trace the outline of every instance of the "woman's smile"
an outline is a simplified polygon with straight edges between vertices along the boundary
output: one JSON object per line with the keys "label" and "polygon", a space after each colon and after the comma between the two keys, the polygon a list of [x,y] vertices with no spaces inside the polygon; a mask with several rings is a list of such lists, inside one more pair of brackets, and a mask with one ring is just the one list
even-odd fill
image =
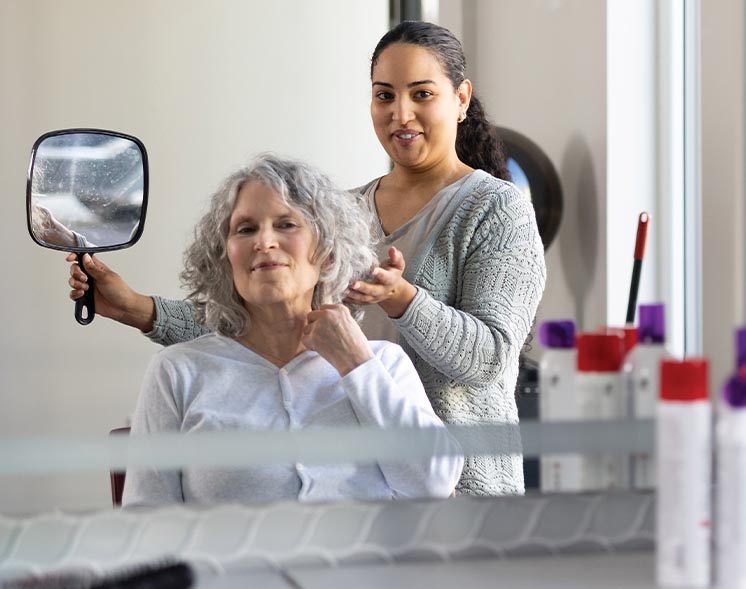
{"label": "woman's smile", "polygon": [[251,270],[253,272],[266,272],[280,269],[289,267],[287,263],[278,262],[272,261],[262,261],[264,262],[259,262],[252,265]]}
{"label": "woman's smile", "polygon": [[403,129],[397,129],[392,135],[394,139],[397,143],[403,147],[409,146],[415,143],[419,139],[423,136],[423,133],[411,130]]}

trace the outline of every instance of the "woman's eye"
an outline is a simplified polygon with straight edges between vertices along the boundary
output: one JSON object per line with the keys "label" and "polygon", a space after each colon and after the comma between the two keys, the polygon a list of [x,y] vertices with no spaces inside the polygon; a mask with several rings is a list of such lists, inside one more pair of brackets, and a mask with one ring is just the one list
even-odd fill
{"label": "woman's eye", "polygon": [[297,223],[290,221],[286,221],[279,224],[279,228],[284,229],[291,229],[297,227]]}
{"label": "woman's eye", "polygon": [[255,227],[251,226],[239,226],[236,230],[237,235],[238,234],[248,234],[252,233],[256,230]]}
{"label": "woman's eye", "polygon": [[375,95],[377,99],[381,101],[385,101],[392,100],[393,98],[393,94],[389,92],[381,91],[375,94]]}
{"label": "woman's eye", "polygon": [[420,90],[416,92],[415,91],[414,97],[417,99],[425,99],[430,97],[434,94],[431,91],[427,90]]}

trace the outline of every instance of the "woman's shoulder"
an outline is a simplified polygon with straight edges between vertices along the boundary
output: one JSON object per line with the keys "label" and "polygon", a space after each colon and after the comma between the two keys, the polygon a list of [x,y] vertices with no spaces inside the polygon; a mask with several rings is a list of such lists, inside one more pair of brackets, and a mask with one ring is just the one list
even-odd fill
{"label": "woman's shoulder", "polygon": [[531,202],[512,183],[497,178],[481,170],[474,170],[461,188],[462,196],[449,221],[446,226],[452,230],[459,228],[466,230],[479,226],[483,222],[503,215],[507,210],[512,209],[517,205],[522,209]]}
{"label": "woman's shoulder", "polygon": [[387,340],[369,340],[369,344],[374,355],[386,366],[403,361],[410,361],[408,355],[400,345]]}
{"label": "woman's shoulder", "polygon": [[441,234],[441,239],[453,241],[457,234],[461,243],[473,245],[483,243],[485,239],[502,239],[506,231],[511,235],[518,236],[533,243],[538,233],[533,206],[528,196],[510,182],[495,177],[478,169],[468,192],[456,210],[447,225],[447,230]]}
{"label": "woman's shoulder", "polygon": [[474,177],[470,189],[470,195],[477,200],[488,201],[493,201],[499,204],[506,204],[516,201],[528,201],[528,197],[511,182],[497,178],[488,173],[481,170],[475,170]]}
{"label": "woman's shoulder", "polygon": [[381,177],[377,177],[364,184],[348,190],[346,191],[359,198],[364,196],[374,185],[380,181]]}
{"label": "woman's shoulder", "polygon": [[397,344],[387,340],[369,340],[369,344],[374,354],[378,355],[387,351],[393,351],[402,350],[401,346]]}
{"label": "woman's shoulder", "polygon": [[154,364],[164,364],[179,365],[195,363],[199,363],[208,359],[223,358],[234,358],[238,356],[242,346],[230,338],[214,333],[208,333],[191,340],[174,344],[164,348],[157,353],[153,360]]}

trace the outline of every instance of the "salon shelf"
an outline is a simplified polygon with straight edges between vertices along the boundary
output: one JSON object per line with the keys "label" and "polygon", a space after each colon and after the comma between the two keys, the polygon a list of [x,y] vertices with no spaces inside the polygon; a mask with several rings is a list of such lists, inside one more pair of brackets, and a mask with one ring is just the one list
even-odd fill
{"label": "salon shelf", "polygon": [[227,505],[201,508],[173,506],[152,510],[115,510],[83,514],[54,512],[27,517],[0,517],[0,579],[76,567],[104,572],[135,563],[147,563],[171,556],[185,559],[210,576],[231,576],[289,571],[306,576],[311,583],[320,570],[337,571],[344,577],[348,568],[394,569],[376,574],[409,574],[409,566],[442,567],[479,560],[487,570],[499,566],[518,567],[509,561],[524,562],[527,557],[551,561],[557,557],[606,557],[653,550],[654,499],[651,493],[623,492],[617,493],[484,498],[461,497],[438,501],[400,501],[321,504],[277,503],[260,506]]}
{"label": "salon shelf", "polygon": [[623,587],[627,589],[652,589],[656,587],[654,576],[654,556],[652,551],[594,556],[582,555],[562,557],[534,557],[503,560],[481,559],[448,563],[412,563],[359,566],[331,569],[291,569],[282,573],[265,573],[249,572],[241,574],[231,574],[202,579],[197,589],[237,589],[247,587],[261,587],[267,589],[344,589],[351,587],[358,589],[379,589],[384,586],[389,589],[425,587],[429,589],[452,589],[459,586],[480,587],[509,587],[513,589],[594,589],[604,587]]}
{"label": "salon shelf", "polygon": [[389,566],[370,566],[330,570],[308,570],[290,571],[291,578],[303,589],[339,589],[353,587],[357,589],[402,588],[426,587],[430,589],[451,589],[462,586],[477,587],[509,587],[513,589],[595,589],[605,587],[623,587],[627,589],[652,589],[656,588],[654,570],[654,555],[651,551],[638,553],[572,556],[560,558],[519,558],[504,560],[479,560],[429,564],[420,563],[400,564]]}

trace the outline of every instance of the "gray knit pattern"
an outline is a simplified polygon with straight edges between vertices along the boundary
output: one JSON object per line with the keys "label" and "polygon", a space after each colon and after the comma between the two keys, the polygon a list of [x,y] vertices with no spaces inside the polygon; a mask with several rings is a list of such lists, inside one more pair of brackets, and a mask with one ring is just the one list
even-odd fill
{"label": "gray knit pattern", "polygon": [[[403,316],[395,321],[403,338],[401,345],[411,356],[435,411],[444,422],[455,424],[518,423],[515,392],[520,352],[531,328],[546,282],[544,252],[531,202],[511,184],[483,173],[474,176],[467,194],[453,214],[406,268],[405,278],[420,288],[417,295]],[[519,494],[524,492],[522,455],[468,456],[457,490],[461,494],[487,495]],[[520,439],[506,441],[520,448]]]}
{"label": "gray knit pattern", "polygon": [[[426,241],[414,260],[408,261],[404,277],[418,288],[418,293],[403,316],[395,321],[403,337],[400,343],[413,360],[436,414],[448,424],[518,423],[515,394],[520,351],[529,333],[546,281],[544,252],[531,203],[514,185],[477,171],[467,182],[468,193]],[[467,456],[457,491],[462,494],[483,495],[523,494],[524,490],[522,455],[517,455]],[[187,302],[155,298],[157,313],[153,331],[147,334],[153,341],[166,345],[191,339],[207,331],[193,320],[194,308]],[[520,447],[520,440],[505,440],[514,447]]]}
{"label": "gray knit pattern", "polygon": [[156,343],[166,346],[191,340],[212,331],[195,321],[195,309],[191,302],[184,300],[172,300],[154,296],[153,298],[156,309],[156,316],[152,331],[144,334]]}

